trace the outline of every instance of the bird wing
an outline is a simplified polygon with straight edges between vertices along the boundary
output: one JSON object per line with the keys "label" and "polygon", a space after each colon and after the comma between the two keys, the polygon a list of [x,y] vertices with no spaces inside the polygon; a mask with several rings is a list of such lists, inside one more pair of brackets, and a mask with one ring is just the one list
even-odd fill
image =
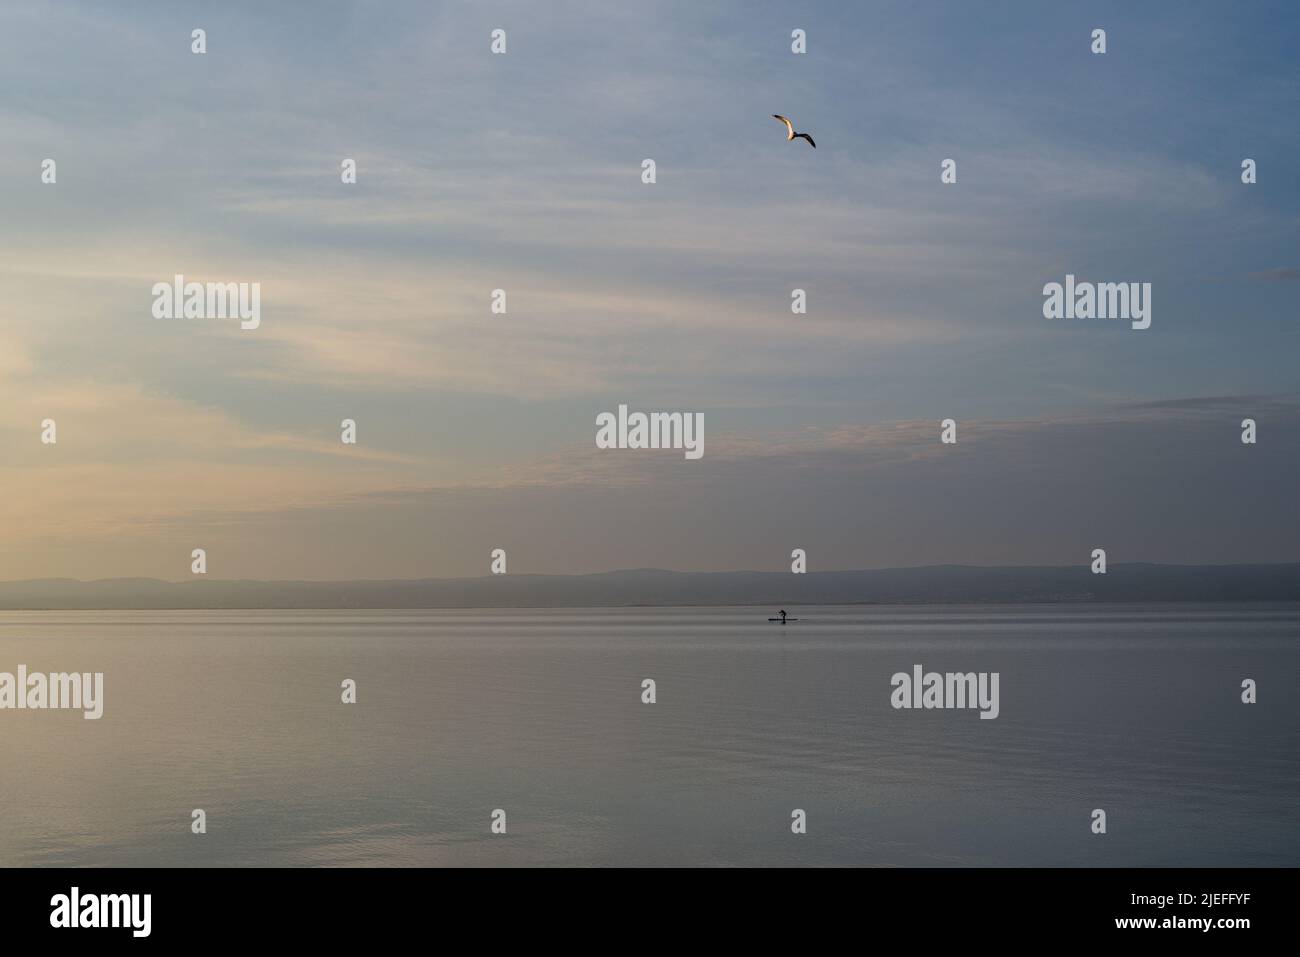
{"label": "bird wing", "polygon": [[816,145],[813,139],[809,134],[804,133],[800,133],[795,135],[798,137],[805,138],[810,144],[814,148],[816,148]]}
{"label": "bird wing", "polygon": [[781,121],[786,125],[789,134],[787,139],[792,139],[795,135],[791,121],[786,117],[781,115],[773,114],[773,117]]}

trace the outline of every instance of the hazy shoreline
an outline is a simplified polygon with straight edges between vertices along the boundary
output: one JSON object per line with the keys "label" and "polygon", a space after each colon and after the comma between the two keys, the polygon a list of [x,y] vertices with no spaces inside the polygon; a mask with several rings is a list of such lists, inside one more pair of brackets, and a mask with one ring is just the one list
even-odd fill
{"label": "hazy shoreline", "polygon": [[1191,565],[1113,564],[1106,574],[1092,574],[1088,566],[926,566],[911,568],[814,572],[680,572],[646,569],[575,575],[518,574],[449,579],[315,581],[194,580],[174,582],[142,577],[86,581],[55,578],[0,583],[0,610],[307,609],[568,608],[823,605],[1004,604],[1165,602],[1300,602],[1300,563],[1247,565]]}

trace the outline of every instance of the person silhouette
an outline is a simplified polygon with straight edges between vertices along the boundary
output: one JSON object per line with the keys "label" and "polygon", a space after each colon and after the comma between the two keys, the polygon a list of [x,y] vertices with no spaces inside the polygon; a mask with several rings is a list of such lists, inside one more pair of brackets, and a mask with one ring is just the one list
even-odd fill
{"label": "person silhouette", "polygon": [[786,623],[786,619],[787,615],[786,611],[783,608],[779,613],[783,624]]}

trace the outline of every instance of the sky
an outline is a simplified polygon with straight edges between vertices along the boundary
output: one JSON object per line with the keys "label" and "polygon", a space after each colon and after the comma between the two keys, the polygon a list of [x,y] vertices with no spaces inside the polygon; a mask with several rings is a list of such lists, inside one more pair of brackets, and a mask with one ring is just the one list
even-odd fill
{"label": "sky", "polygon": [[[487,574],[492,548],[506,549],[509,573],[576,573],[631,567],[783,570],[803,547],[810,571],[929,564],[1075,564],[1104,546],[1112,563],[1300,561],[1300,356],[1299,9],[1293,3],[444,3],[51,3],[0,7],[0,578],[190,577],[191,549],[205,548],[211,578],[414,578]],[[1095,282],[1151,282],[1152,325],[1043,317],[1043,286],[1070,274]],[[706,454],[595,448],[596,415],[618,408],[702,413]],[[194,281],[261,283],[261,324],[154,318],[152,286],[179,273]],[[818,143],[786,142],[779,112]],[[957,444],[939,443],[943,418],[957,421]],[[1240,442],[1244,417],[1258,420],[1257,444]],[[489,312],[492,289],[506,290],[507,314]],[[794,288],[807,290],[807,315],[790,312]],[[340,442],[342,419],[357,421],[357,444]],[[1092,29],[1106,29],[1107,53],[1090,52]],[[807,54],[791,53],[791,30],[806,30]],[[1257,161],[1258,183],[1240,182],[1245,157]],[[206,30],[207,53],[191,53],[192,29]],[[940,183],[945,158],[957,161],[957,183]],[[43,159],[57,161],[57,183],[41,182]],[[340,181],[345,158],[357,161],[357,183]],[[57,443],[41,443],[44,419],[56,420]],[[496,28],[506,30],[506,54],[489,51]],[[656,183],[642,183],[643,159],[656,161]]]}

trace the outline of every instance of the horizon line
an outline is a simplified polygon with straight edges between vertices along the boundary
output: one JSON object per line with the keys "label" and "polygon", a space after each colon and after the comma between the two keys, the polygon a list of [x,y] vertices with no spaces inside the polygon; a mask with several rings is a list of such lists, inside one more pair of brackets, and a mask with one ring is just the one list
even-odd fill
{"label": "horizon line", "polygon": [[[63,576],[0,580],[0,586],[41,583],[95,584],[121,582],[148,582],[179,585],[204,582],[234,584],[331,584],[455,582],[527,578],[578,578],[625,574],[706,575],[796,575],[788,570],[740,569],[673,569],[648,566],[581,572],[515,572],[494,574],[447,576],[429,576],[414,578],[222,578],[205,575],[194,575],[185,579],[168,579],[145,575],[131,575],[86,579]],[[796,573],[802,576],[949,569],[978,570],[1053,570],[1088,569],[1088,562],[1069,564],[992,564],[952,563],[823,569]],[[1108,568],[1154,567],[1176,569],[1214,569],[1283,568],[1300,566],[1300,559],[1291,561],[1204,563],[1137,561],[1108,563]]]}

